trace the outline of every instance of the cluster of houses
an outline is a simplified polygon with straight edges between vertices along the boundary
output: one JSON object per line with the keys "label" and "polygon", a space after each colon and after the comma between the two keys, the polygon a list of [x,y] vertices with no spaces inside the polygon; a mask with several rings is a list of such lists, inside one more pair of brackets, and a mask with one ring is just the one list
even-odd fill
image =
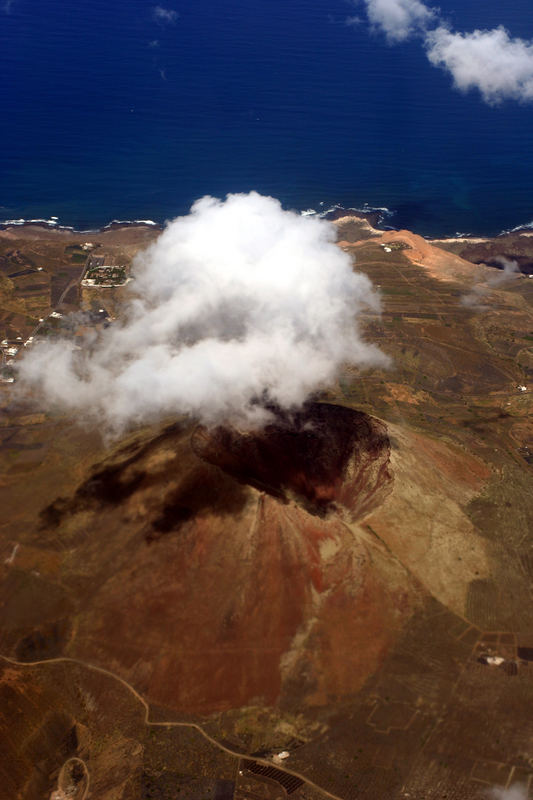
{"label": "cluster of houses", "polygon": [[12,365],[22,343],[22,337],[18,337],[21,341],[16,343],[12,340],[4,339],[0,342],[0,383],[14,383],[14,377],[11,370],[7,369]]}
{"label": "cluster of houses", "polygon": [[112,264],[106,263],[106,256],[96,256],[92,255],[89,259],[86,271],[81,282],[82,287],[89,288],[93,287],[104,288],[109,288],[121,286],[125,284],[130,280],[127,277],[126,268],[124,265]]}
{"label": "cluster of houses", "polygon": [[[0,341],[0,383],[14,383],[15,380],[12,369],[8,369],[13,366],[16,358],[21,348],[31,346],[35,340],[35,335],[30,335],[26,340],[20,335],[13,338],[5,338]],[[57,311],[52,311],[47,317],[54,319],[61,319],[64,315]],[[39,318],[39,324],[33,334],[37,332],[41,324],[45,322],[45,318]]]}
{"label": "cluster of houses", "polygon": [[[103,288],[123,286],[130,280],[127,276],[125,265],[110,264],[104,262],[115,260],[102,255],[98,256],[90,254],[86,270],[81,283],[82,287],[94,287]],[[61,312],[53,310],[46,318],[40,318],[37,326],[31,335],[25,341],[21,335],[11,338],[6,338],[0,341],[0,383],[14,383],[15,379],[12,367],[21,348],[31,346],[34,342],[40,327],[47,319],[59,320],[64,316]],[[98,311],[88,312],[88,321],[89,327],[107,326],[112,319],[104,308],[100,308]],[[81,245],[81,249],[90,252],[96,246],[89,241]],[[76,335],[83,335],[88,325],[80,325]],[[38,267],[39,272],[43,267]]]}

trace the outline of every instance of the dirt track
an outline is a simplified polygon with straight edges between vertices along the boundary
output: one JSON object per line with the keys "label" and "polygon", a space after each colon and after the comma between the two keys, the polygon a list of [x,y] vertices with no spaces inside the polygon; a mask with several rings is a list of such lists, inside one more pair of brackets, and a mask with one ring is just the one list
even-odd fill
{"label": "dirt track", "polygon": [[[151,727],[170,728],[174,727],[191,728],[196,730],[213,745],[236,758],[249,758],[248,754],[235,751],[228,748],[209,735],[201,726],[195,723],[175,722],[171,721],[154,722],[149,719],[150,713],[149,703],[137,692],[133,686],[119,676],[106,669],[92,665],[81,660],[65,657],[48,659],[31,662],[21,662],[0,654],[0,659],[10,664],[20,667],[33,667],[56,663],[72,663],[109,677],[123,685],[142,705],[144,709],[144,724]],[[306,784],[332,800],[343,800],[338,796],[331,793],[319,786],[302,774],[276,765],[278,770],[301,780]],[[88,796],[89,784],[89,773],[86,763],[81,759],[75,759],[83,764],[87,772],[88,783],[84,794],[79,800],[84,800]],[[261,758],[253,758],[257,763],[272,767],[272,762]],[[69,759],[61,768],[57,785],[61,785],[61,778],[68,763],[73,760]]]}

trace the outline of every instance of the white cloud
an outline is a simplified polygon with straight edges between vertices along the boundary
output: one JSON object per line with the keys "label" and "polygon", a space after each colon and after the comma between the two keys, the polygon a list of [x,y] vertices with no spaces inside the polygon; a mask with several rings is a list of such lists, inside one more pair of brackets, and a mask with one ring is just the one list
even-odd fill
{"label": "white cloud", "polygon": [[164,7],[158,5],[153,8],[153,12],[154,16],[159,22],[166,23],[173,23],[177,20],[179,16],[178,12],[172,9],[168,9]]}
{"label": "white cloud", "polygon": [[517,262],[503,257],[498,257],[493,260],[501,264],[502,270],[495,269],[489,275],[485,283],[474,285],[467,294],[463,294],[460,298],[460,304],[467,308],[480,311],[487,310],[488,306],[484,305],[484,300],[488,297],[492,290],[507,282],[521,277],[521,271]]}
{"label": "white cloud", "polygon": [[508,32],[502,26],[492,30],[476,30],[471,33],[454,33],[442,26],[427,34],[426,43],[428,57],[431,63],[448,71],[452,76],[456,87],[463,92],[473,89],[478,89],[487,103],[495,104],[506,98],[527,101],[533,99],[533,42],[511,38]]}
{"label": "white cloud", "polygon": [[415,35],[422,35],[428,59],[433,65],[444,69],[450,74],[457,89],[464,92],[477,88],[487,104],[496,104],[505,99],[524,101],[533,101],[533,42],[512,37],[503,26],[490,30],[475,30],[471,33],[455,32],[448,27],[437,9],[430,8],[420,0],[365,0],[368,18],[371,24],[386,34],[389,43],[397,43]]}
{"label": "white cloud", "polygon": [[365,0],[369,21],[384,32],[390,42],[396,42],[404,40],[418,30],[426,28],[435,17],[435,12],[419,0]]}
{"label": "white cloud", "polygon": [[345,24],[350,27],[357,27],[363,23],[363,19],[361,17],[353,15],[345,19]]}
{"label": "white cloud", "polygon": [[355,317],[365,307],[379,312],[380,301],[367,276],[353,272],[351,258],[335,245],[336,230],[330,222],[282,210],[279,201],[255,193],[228,196],[224,202],[207,196],[195,203],[190,214],[170,222],[154,244],[134,260],[134,296],[125,312],[123,321],[112,324],[86,349],[79,351],[68,341],[36,344],[19,362],[19,385],[35,390],[43,403],[87,415],[114,429],[164,415],[187,413],[210,424],[226,419],[254,425],[265,418],[258,400],[266,396],[286,409],[301,404],[316,388],[334,381],[342,364],[385,365],[388,359],[373,345],[362,340]]}
{"label": "white cloud", "polygon": [[517,783],[507,789],[496,787],[489,791],[489,797],[493,800],[528,800],[528,791],[526,786]]}
{"label": "white cloud", "polygon": [[15,0],[5,0],[1,7],[5,14],[10,14],[12,6],[13,6]]}

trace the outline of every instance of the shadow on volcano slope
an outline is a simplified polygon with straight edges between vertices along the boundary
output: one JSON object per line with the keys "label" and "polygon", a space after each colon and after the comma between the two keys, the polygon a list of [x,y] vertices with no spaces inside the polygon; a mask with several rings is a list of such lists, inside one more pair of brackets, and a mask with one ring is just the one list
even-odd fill
{"label": "shadow on volcano slope", "polygon": [[[246,493],[242,487],[218,469],[194,459],[192,464],[181,458],[183,431],[179,425],[170,425],[158,436],[146,442],[135,442],[119,450],[116,459],[96,464],[88,478],[79,485],[71,498],[59,497],[41,511],[40,517],[42,528],[54,528],[59,526],[65,517],[84,511],[97,511],[109,507],[119,507],[124,505],[139,492],[154,492],[165,487],[170,476],[180,475],[181,480],[177,488],[173,488],[163,495],[163,502],[153,505],[153,510],[145,535],[147,542],[154,541],[164,534],[177,529],[184,523],[207,509],[218,515],[239,513],[246,501]],[[171,457],[160,460],[161,449],[176,448]]]}
{"label": "shadow on volcano slope", "polygon": [[[219,515],[238,513],[246,502],[243,484],[273,496],[283,503],[294,500],[310,513],[320,516],[343,511],[352,519],[360,517],[382,502],[392,488],[392,477],[389,468],[390,445],[384,424],[364,413],[331,404],[309,403],[300,411],[289,415],[277,411],[274,420],[262,430],[244,433],[225,425],[210,430],[200,425],[192,433],[190,439],[193,452],[200,460],[181,457],[183,429],[176,425],[168,426],[161,434],[148,442],[134,443],[118,451],[117,458],[97,464],[88,478],[79,485],[72,498],[59,497],[41,511],[42,527],[57,527],[66,516],[80,512],[125,504],[134,494],[166,484],[170,476],[180,478],[179,485],[164,494],[163,503],[153,507],[146,539],[152,541],[169,532],[206,510]],[[146,464],[161,447],[176,447],[175,458],[165,459],[163,470]]]}

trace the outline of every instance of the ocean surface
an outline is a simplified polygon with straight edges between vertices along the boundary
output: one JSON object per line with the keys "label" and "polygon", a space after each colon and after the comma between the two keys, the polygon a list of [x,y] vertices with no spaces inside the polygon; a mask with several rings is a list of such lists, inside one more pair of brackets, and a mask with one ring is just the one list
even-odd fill
{"label": "ocean surface", "polygon": [[[332,205],[387,207],[395,212],[389,224],[408,227],[428,235],[491,234],[533,221],[533,106],[509,102],[491,108],[474,92],[464,95],[453,89],[450,76],[429,64],[418,41],[389,46],[383,36],[369,32],[362,4],[331,0],[160,0],[168,14],[156,14],[154,3],[126,0],[0,0],[0,219],[58,217],[59,222],[81,228],[99,227],[113,219],[149,219],[161,221],[186,212],[196,197],[253,190],[277,196],[287,208],[324,210]],[[442,0],[438,5],[457,30],[505,25],[512,35],[533,39],[532,0]],[[363,21],[348,27],[345,18],[357,14]]]}

